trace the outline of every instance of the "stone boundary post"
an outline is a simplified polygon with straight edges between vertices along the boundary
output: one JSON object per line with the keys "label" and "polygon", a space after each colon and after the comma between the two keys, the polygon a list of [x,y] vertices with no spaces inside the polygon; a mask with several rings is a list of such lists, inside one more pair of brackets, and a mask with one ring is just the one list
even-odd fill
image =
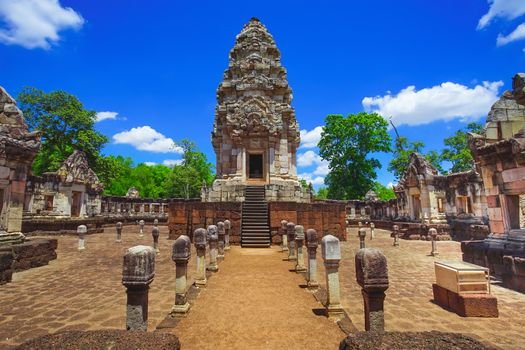
{"label": "stone boundary post", "polygon": [[220,259],[224,259],[225,257],[224,251],[225,241],[225,226],[224,222],[220,221],[217,223],[218,233],[218,254],[217,258]]}
{"label": "stone boundary post", "polygon": [[399,229],[398,225],[393,225],[393,231],[391,235],[393,238],[393,246],[399,246]]}
{"label": "stone boundary post", "polygon": [[297,260],[297,258],[295,254],[295,240],[294,242],[295,236],[295,224],[292,222],[288,222],[287,225],[287,232],[289,247],[289,252],[288,259],[289,261],[293,261]]}
{"label": "stone boundary post", "polygon": [[85,236],[87,233],[87,226],[83,225],[79,225],[77,228],[77,232],[79,240],[78,245],[78,250],[81,251],[85,250]]}
{"label": "stone boundary post", "polygon": [[155,218],[153,222],[153,226],[156,227],[158,226],[159,220]]}
{"label": "stone boundary post", "polygon": [[122,242],[121,238],[122,230],[122,222],[118,222],[117,221],[116,226],[117,237],[115,242],[117,243],[121,243]]}
{"label": "stone boundary post", "polygon": [[144,220],[140,220],[139,223],[140,230],[139,231],[139,237],[143,237],[144,235],[144,228],[145,224]]}
{"label": "stone boundary post", "polygon": [[387,261],[381,250],[374,248],[365,248],[358,251],[355,257],[356,275],[356,279],[358,283],[362,288],[362,293],[364,302],[365,316],[365,331],[384,332],[384,306],[385,290],[389,287]]}
{"label": "stone boundary post", "polygon": [[359,228],[358,232],[358,236],[360,241],[360,249],[361,249],[365,248],[365,244],[366,230],[365,228]]}
{"label": "stone boundary post", "polygon": [[295,228],[295,238],[297,253],[297,262],[295,267],[295,271],[298,273],[307,271],[306,270],[306,268],[304,264],[304,258],[303,249],[305,236],[304,231],[304,227],[300,225],[296,225]]}
{"label": "stone boundary post", "polygon": [[152,229],[153,244],[153,248],[155,249],[156,254],[158,254],[160,253],[160,249],[158,247],[158,243],[160,232],[158,227],[156,226],[155,225]]}
{"label": "stone boundary post", "polygon": [[225,251],[229,251],[231,249],[230,244],[230,240],[231,224],[230,220],[226,220],[224,221],[225,229],[225,240],[224,249]]}
{"label": "stone boundary post", "polygon": [[127,307],[126,330],[136,330],[147,331],[148,311],[148,300],[149,284],[153,281],[155,274],[155,250],[151,247],[139,245],[129,248],[123,258],[123,264],[122,283],[127,289]]}
{"label": "stone boundary post", "polygon": [[193,239],[194,237],[194,244],[196,248],[197,256],[197,261],[196,268],[197,266],[195,285],[199,287],[206,286],[207,282],[206,271],[206,258],[205,260],[206,252],[206,243],[207,233],[204,228],[199,228],[194,231]]}
{"label": "stone boundary post", "polygon": [[339,274],[338,269],[341,258],[340,245],[339,239],[332,235],[325,235],[321,241],[322,255],[324,262],[326,277],[327,298],[325,307],[328,317],[339,317],[343,316],[344,312],[340,302],[340,291]]}
{"label": "stone boundary post", "polygon": [[281,247],[281,251],[284,252],[289,250],[288,247],[287,225],[288,222],[285,220],[281,220],[281,224],[280,233],[282,238]]}
{"label": "stone boundary post", "polygon": [[437,240],[436,242],[437,236],[437,230],[434,228],[430,228],[428,233],[431,238],[431,251],[430,255],[433,256],[438,256],[439,254],[438,250],[437,249]]}
{"label": "stone boundary post", "polygon": [[172,309],[172,314],[185,314],[191,309],[186,296],[187,288],[187,268],[188,262],[191,256],[191,239],[186,235],[180,235],[175,241],[173,245],[172,258],[176,265],[175,303]]}
{"label": "stone boundary post", "polygon": [[219,268],[217,261],[217,257],[218,253],[217,249],[218,241],[218,229],[216,225],[209,225],[207,229],[207,234],[209,238],[210,254],[210,262],[208,268],[207,266],[207,270],[214,272],[218,272]]}
{"label": "stone boundary post", "polygon": [[316,289],[320,286],[317,280],[317,265],[316,254],[318,243],[317,232],[313,229],[308,229],[306,235],[307,239],[308,257],[308,264],[307,283],[308,289]]}
{"label": "stone boundary post", "polygon": [[371,232],[370,240],[373,240],[375,237],[375,225],[372,221],[370,224],[370,234]]}

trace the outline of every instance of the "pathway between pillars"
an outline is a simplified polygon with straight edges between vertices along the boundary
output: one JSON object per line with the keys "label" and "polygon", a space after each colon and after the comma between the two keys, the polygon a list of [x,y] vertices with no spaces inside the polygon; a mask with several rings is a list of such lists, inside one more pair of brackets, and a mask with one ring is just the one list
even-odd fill
{"label": "pathway between pillars", "polygon": [[290,271],[294,266],[291,262],[283,261],[285,254],[280,252],[278,247],[273,246],[267,249],[251,249],[234,246],[226,255],[226,260],[220,262],[220,271],[208,280],[208,285],[198,296],[187,317],[177,324],[173,331],[179,338],[183,349],[337,349],[339,343],[345,336],[336,323],[319,314],[322,307],[308,291],[299,286],[305,284],[303,276]]}

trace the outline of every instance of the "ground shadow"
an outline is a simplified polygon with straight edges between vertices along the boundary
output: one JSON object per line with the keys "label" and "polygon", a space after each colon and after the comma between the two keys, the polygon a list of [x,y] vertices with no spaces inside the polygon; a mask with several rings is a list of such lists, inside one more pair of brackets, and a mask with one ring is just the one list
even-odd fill
{"label": "ground shadow", "polygon": [[326,314],[326,310],[323,308],[316,308],[312,309],[312,312],[317,316],[321,316],[325,317],[327,316]]}

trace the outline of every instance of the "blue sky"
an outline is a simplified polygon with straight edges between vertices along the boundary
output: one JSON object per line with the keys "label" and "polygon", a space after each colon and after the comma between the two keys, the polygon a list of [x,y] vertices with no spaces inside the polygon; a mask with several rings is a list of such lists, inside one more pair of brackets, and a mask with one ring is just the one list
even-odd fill
{"label": "blue sky", "polygon": [[[215,158],[210,139],[216,102],[215,93],[228,63],[228,53],[244,24],[253,16],[258,17],[273,35],[280,49],[294,95],[293,103],[304,141],[299,151],[299,173],[319,186],[327,170],[326,164],[318,157],[314,145],[325,116],[332,113],[348,114],[363,111],[377,111],[394,120],[400,133],[412,140],[424,140],[427,150],[443,148],[443,139],[471,120],[483,121],[492,104],[505,89],[510,89],[511,77],[517,72],[525,70],[525,0],[450,0],[428,1],[415,0],[393,1],[282,1],[249,2],[217,1],[142,1],[0,0],[0,65],[2,72],[0,83],[15,97],[23,86],[33,86],[47,91],[62,89],[79,97],[86,107],[107,118],[98,122],[95,126],[112,140],[103,150],[107,154],[131,156],[137,162],[173,163],[181,157],[177,150],[169,147],[172,141],[187,138],[195,141],[214,164]],[[386,170],[391,155],[380,154],[383,167],[379,172],[379,181],[386,185],[395,179]]]}

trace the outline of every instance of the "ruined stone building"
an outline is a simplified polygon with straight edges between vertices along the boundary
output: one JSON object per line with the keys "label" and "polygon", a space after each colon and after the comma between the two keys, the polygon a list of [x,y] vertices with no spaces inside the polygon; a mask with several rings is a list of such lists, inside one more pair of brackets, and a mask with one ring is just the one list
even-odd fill
{"label": "ruined stone building", "polygon": [[488,207],[489,224],[491,235],[487,239],[480,241],[463,242],[462,247],[465,260],[481,265],[489,267],[492,272],[502,276],[504,284],[509,287],[525,292],[525,136],[525,74],[521,73],[513,77],[512,86],[513,90],[504,92],[502,96],[492,107],[488,115],[484,130],[481,135],[472,134],[469,141],[469,145],[476,163],[476,167],[482,176]]}
{"label": "ruined stone building", "polygon": [[31,172],[32,163],[40,146],[40,135],[36,132],[30,132],[22,114],[16,105],[15,100],[0,86],[0,284],[11,282],[13,272],[44,265],[56,257],[55,250],[57,246],[56,240],[40,239],[27,239],[22,232],[22,223],[26,181]]}
{"label": "ruined stone building", "polygon": [[229,56],[229,65],[224,74],[223,80],[217,91],[217,104],[212,137],[212,142],[216,155],[216,165],[217,177],[211,189],[204,189],[203,194],[204,201],[243,201],[246,185],[265,186],[267,200],[272,201],[290,201],[309,202],[311,198],[309,191],[302,188],[298,182],[296,166],[296,153],[300,140],[299,127],[295,117],[295,110],[291,107],[292,91],[288,84],[286,70],[281,63],[281,55],[272,36],[257,18],[252,18],[236,38],[236,42]]}
{"label": "ruined stone building", "polygon": [[25,215],[34,218],[75,218],[92,217],[101,214],[101,195],[103,190],[103,186],[94,172],[89,166],[85,154],[77,150],[70,155],[56,172],[49,172],[45,173],[41,176],[34,176],[30,177],[27,183],[27,187],[25,199]]}
{"label": "ruined stone building", "polygon": [[21,231],[26,180],[30,173],[33,161],[40,146],[40,135],[36,133],[30,133],[21,112],[16,105],[15,100],[0,86],[0,244],[4,242],[20,242],[24,240]]}

